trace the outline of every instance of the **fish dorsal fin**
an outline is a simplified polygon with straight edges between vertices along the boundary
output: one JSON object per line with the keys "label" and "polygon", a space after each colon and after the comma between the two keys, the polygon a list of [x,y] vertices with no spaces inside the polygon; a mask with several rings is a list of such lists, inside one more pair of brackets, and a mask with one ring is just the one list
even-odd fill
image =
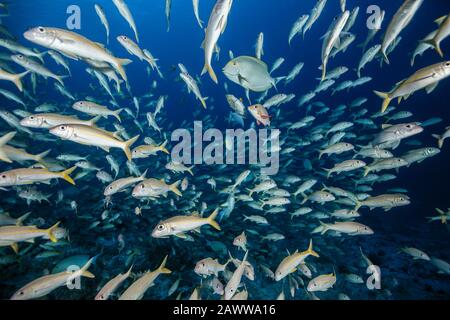
{"label": "fish dorsal fin", "polygon": [[436,24],[441,25],[448,16],[446,15],[443,16],[439,18],[434,21]]}

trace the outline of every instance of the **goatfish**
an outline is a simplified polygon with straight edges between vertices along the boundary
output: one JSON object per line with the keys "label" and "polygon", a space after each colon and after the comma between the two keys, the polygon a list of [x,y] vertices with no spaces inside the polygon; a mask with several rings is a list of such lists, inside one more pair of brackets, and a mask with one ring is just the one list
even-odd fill
{"label": "goatfish", "polygon": [[196,97],[201,102],[202,106],[206,109],[206,103],[207,97],[203,97],[201,93],[197,83],[188,73],[183,72],[179,74],[181,78],[186,84],[188,89],[189,94],[192,91]]}
{"label": "goatfish", "polygon": [[22,226],[18,225],[12,226],[11,225],[0,227],[0,247],[11,246],[17,255],[19,249],[17,243],[22,242],[34,242],[34,239],[41,237],[48,236],[52,242],[57,242],[57,238],[54,233],[55,229],[57,229],[60,223],[58,223],[48,229],[39,229],[35,226]]}
{"label": "goatfish", "polygon": [[124,109],[119,109],[114,111],[110,110],[106,107],[95,103],[90,101],[79,101],[75,103],[74,103],[72,107],[74,109],[92,116],[104,116],[102,117],[114,116],[121,123],[121,119],[119,115],[123,110]]}
{"label": "goatfish", "polygon": [[386,31],[383,39],[381,48],[381,52],[386,62],[389,64],[389,61],[387,57],[387,51],[391,45],[397,38],[403,29],[407,27],[422,4],[424,0],[405,0],[401,7],[397,11],[393,17]]}
{"label": "goatfish", "polygon": [[318,253],[313,250],[312,239],[311,239],[307,250],[302,252],[295,251],[294,254],[288,256],[283,259],[278,266],[275,272],[275,281],[279,281],[284,278],[289,274],[295,272],[300,264],[304,262],[305,259],[309,256],[320,257]]}
{"label": "goatfish", "polygon": [[113,67],[121,76],[123,80],[127,81],[127,76],[123,67],[133,61],[126,59],[122,59],[115,57],[102,45],[94,42],[76,33],[58,28],[40,27],[32,28],[24,33],[24,37],[28,40],[34,43],[59,52],[75,60],[81,59],[90,61],[103,62],[107,63]]}
{"label": "goatfish", "polygon": [[4,213],[0,213],[0,226],[4,226],[13,225],[20,226],[22,225],[24,220],[25,220],[29,217],[32,212],[28,212],[17,218],[13,218],[9,216],[10,215]]}
{"label": "goatfish", "polygon": [[435,21],[439,26],[439,28],[432,38],[430,39],[423,40],[422,42],[430,45],[435,48],[435,49],[441,57],[442,59],[444,56],[444,54],[442,50],[440,45],[442,41],[450,35],[450,13],[449,15],[441,17]]}
{"label": "goatfish", "polygon": [[396,84],[395,88],[390,92],[384,92],[374,91],[374,93],[383,99],[381,111],[384,113],[392,100],[398,97],[398,103],[400,103],[403,98],[406,99],[415,92],[425,88],[428,94],[436,88],[440,81],[450,76],[450,61],[445,61],[421,69],[417,71],[412,75],[406,79]]}
{"label": "goatfish", "polygon": [[247,250],[242,261],[232,275],[226,286],[224,290],[224,300],[230,300],[236,293],[247,265],[248,265],[247,259],[248,255],[248,251]]}
{"label": "goatfish", "polygon": [[223,34],[226,28],[228,16],[232,6],[233,0],[217,0],[215,5],[210,16],[207,27],[205,33],[205,38],[202,44],[202,48],[204,49],[204,54],[205,64],[201,74],[202,75],[208,72],[212,80],[217,84],[218,80],[216,75],[211,65],[212,56],[214,52],[219,38],[221,34]]}
{"label": "goatfish", "polygon": [[152,238],[165,238],[172,235],[182,238],[186,238],[185,232],[193,230],[200,232],[201,226],[209,224],[217,230],[220,231],[221,229],[219,225],[215,220],[220,209],[215,209],[213,213],[207,218],[203,218],[198,215],[182,216],[176,216],[168,219],[157,224],[157,225],[152,232]]}
{"label": "goatfish", "polygon": [[93,118],[90,120],[82,120],[75,117],[53,113],[44,113],[40,114],[34,114],[24,118],[20,121],[20,125],[25,127],[36,128],[48,129],[64,124],[77,124],[89,126],[94,126],[96,122],[100,119],[100,116]]}
{"label": "goatfish", "polygon": [[59,273],[47,275],[39,278],[29,283],[17,291],[11,298],[11,300],[25,300],[36,299],[47,295],[57,288],[65,286],[70,283],[75,279],[82,277],[95,278],[95,276],[90,272],[88,270],[95,258],[92,258],[80,269],[73,272],[66,270]]}
{"label": "goatfish", "polygon": [[351,13],[347,10],[341,14],[337,17],[336,17],[327,34],[324,40],[322,48],[322,55],[321,53],[322,61],[322,81],[324,81],[326,76],[327,66],[329,57],[333,47],[339,48],[340,44],[339,37]]}
{"label": "goatfish", "polygon": [[110,132],[97,128],[89,126],[76,124],[64,124],[50,129],[50,133],[64,140],[70,140],[70,141],[85,145],[98,147],[109,153],[110,148],[117,148],[123,150],[128,160],[131,161],[132,159],[130,148],[138,139],[139,135],[127,141],[122,141],[116,138],[114,134]]}
{"label": "goatfish", "polygon": [[387,51],[391,45],[395,41],[402,30],[407,27],[416,13],[419,9],[423,2],[423,0],[405,0],[401,6],[397,11],[391,21],[384,35],[383,41],[381,45],[381,52],[386,62],[389,64],[389,60],[387,56]]}
{"label": "goatfish", "polygon": [[131,271],[133,267],[132,265],[129,270],[124,274],[120,274],[115,277],[106,283],[98,293],[95,298],[95,300],[108,300],[110,296],[114,294],[114,293],[121,284],[131,275]]}
{"label": "goatfish", "polygon": [[15,55],[11,56],[11,59],[16,63],[24,68],[29,71],[37,74],[40,75],[46,79],[49,78],[55,79],[57,81],[64,87],[64,83],[62,79],[66,77],[64,76],[60,76],[56,75],[53,73],[43,65],[21,54],[17,54],[19,55]]}
{"label": "goatfish", "polygon": [[170,154],[166,147],[168,141],[165,141],[164,143],[158,146],[154,145],[142,145],[137,147],[132,150],[132,158],[135,159],[139,159],[146,158],[152,155],[156,155],[159,151],[163,152],[167,154]]}
{"label": "goatfish", "polygon": [[141,176],[137,177],[132,177],[122,178],[114,181],[107,186],[104,191],[104,196],[110,196],[116,193],[120,192],[133,185],[137,183],[145,180],[145,177],[147,173],[147,169]]}
{"label": "goatfish", "polygon": [[162,195],[166,196],[169,191],[170,191],[181,197],[182,195],[178,188],[180,181],[176,181],[176,182],[170,185],[165,183],[164,179],[159,180],[151,178],[152,179],[147,179],[142,182],[135,187],[132,192],[132,196],[135,198],[157,198]]}
{"label": "goatfish", "polygon": [[119,298],[119,300],[141,300],[145,293],[154,283],[157,277],[161,274],[170,274],[172,271],[165,267],[167,260],[168,256],[166,256],[160,266],[156,270],[147,272],[137,280],[131,284],[128,288]]}
{"label": "goatfish", "polygon": [[139,44],[139,38],[135,22],[133,17],[127,5],[124,0],[113,0],[114,5],[116,6],[119,12],[122,16],[128,23],[134,32],[136,40]]}
{"label": "goatfish", "polygon": [[96,4],[95,5],[95,10],[102,23],[106,30],[107,40],[107,44],[109,44],[109,37],[110,31],[109,24],[103,9],[100,5]]}
{"label": "goatfish", "polygon": [[77,168],[75,166],[71,168],[64,171],[58,172],[52,172],[47,169],[43,168],[36,168],[38,169],[28,168],[14,169],[0,173],[0,187],[6,187],[24,185],[28,185],[36,183],[48,183],[52,179],[63,179],[70,183],[70,184],[75,185],[75,183],[69,175]]}

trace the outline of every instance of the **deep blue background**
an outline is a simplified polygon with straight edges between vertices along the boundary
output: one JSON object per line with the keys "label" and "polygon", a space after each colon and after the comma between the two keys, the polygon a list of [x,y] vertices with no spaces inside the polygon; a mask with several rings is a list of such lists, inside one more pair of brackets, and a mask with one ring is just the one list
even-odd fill
{"label": "deep blue background", "polygon": [[[320,54],[322,43],[319,39],[326,31],[333,17],[340,12],[338,0],[329,0],[322,15],[303,39],[296,37],[289,48],[287,40],[292,23],[301,15],[310,12],[316,0],[235,0],[229,17],[227,29],[218,42],[221,49],[219,62],[213,59],[213,66],[219,78],[219,86],[215,85],[207,76],[202,77],[201,91],[203,95],[215,98],[214,106],[199,115],[212,114],[224,119],[230,111],[224,96],[223,84],[227,81],[220,70],[228,60],[228,51],[232,50],[235,55],[254,55],[254,45],[259,32],[264,32],[265,38],[263,60],[270,65],[279,57],[284,57],[286,61],[274,76],[285,76],[300,60],[306,63],[299,77],[286,88],[280,87],[280,92],[294,93],[299,97],[315,88],[318,82],[314,79],[320,76]],[[134,95],[139,96],[149,92],[151,83],[155,78],[159,85],[156,95],[170,95],[166,105],[171,121],[192,120],[194,112],[199,106],[194,97],[185,92],[183,83],[175,81],[179,71],[174,72],[170,68],[181,62],[186,66],[192,75],[199,74],[203,66],[203,52],[200,47],[204,33],[197,25],[190,0],[172,0],[171,31],[166,33],[165,0],[127,0],[129,7],[134,16],[140,36],[140,47],[149,49],[156,58],[166,79],[160,80],[154,72],[149,80],[145,71],[146,65],[133,58],[134,62],[126,69]],[[416,238],[413,227],[428,228],[434,239],[448,239],[448,230],[438,223],[427,224],[425,217],[433,214],[436,207],[445,208],[450,207],[449,169],[450,147],[447,143],[439,155],[420,164],[401,170],[396,181],[383,184],[373,193],[380,193],[390,187],[402,187],[407,189],[412,200],[412,205],[390,211],[388,220],[382,212],[368,218],[385,225],[387,232],[397,233],[405,236],[417,247],[430,246],[430,239]],[[349,93],[330,96],[328,92],[322,93],[315,99],[324,102],[332,108],[342,104],[347,104],[357,97],[366,97],[370,100],[365,106],[372,113],[379,111],[381,100],[373,94],[372,90],[389,91],[393,85],[422,67],[441,61],[436,52],[430,50],[422,57],[417,57],[414,67],[410,67],[410,55],[420,39],[436,28],[435,19],[450,12],[450,1],[426,0],[410,25],[401,34],[403,39],[397,49],[389,56],[391,63],[380,68],[379,63],[374,61],[364,69],[363,76],[372,76],[372,82]],[[65,28],[67,16],[66,10],[69,5],[76,4],[81,7],[82,23],[81,34],[95,41],[106,43],[105,31],[94,10],[94,1],[38,0],[10,1],[10,16],[2,19],[4,24],[15,34],[24,45],[34,46],[21,36],[28,28],[40,25]],[[430,137],[432,133],[442,133],[445,127],[450,125],[450,80],[446,79],[430,96],[421,91],[401,104],[397,110],[408,110],[414,113],[414,121],[422,121],[436,116],[445,119],[441,124],[427,128],[418,138],[427,146],[436,146],[436,140]],[[352,32],[357,35],[357,39],[346,53],[341,53],[328,64],[330,69],[344,64],[351,70],[337,82],[357,79],[354,70],[363,52],[355,46],[365,40],[367,33],[365,21],[368,16],[365,12],[368,5],[377,4],[386,11],[383,29],[369,46],[378,43],[392,16],[403,1],[347,0],[347,8],[351,9],[356,5],[360,6],[360,12]],[[95,1],[102,5],[110,23],[111,33],[109,49],[118,57],[129,58],[128,54],[118,43],[115,38],[122,34],[134,38],[133,32],[110,1]],[[84,63],[70,62],[73,77],[65,81],[70,91],[95,96],[88,86],[91,77],[86,74]],[[200,0],[200,15],[205,25],[215,1]],[[67,103],[49,85],[46,92],[49,100],[57,99],[63,105]],[[242,89],[228,82],[230,92],[239,97],[244,95]],[[450,39],[442,42],[442,50],[450,58]],[[0,106],[6,109],[14,109],[13,104],[2,99]],[[46,58],[48,65],[54,70],[63,71]],[[15,87],[2,81],[1,86],[13,91]],[[299,109],[298,118],[304,117],[304,111]],[[289,107],[297,108],[295,99]],[[447,248],[436,248],[435,252],[441,250],[448,252]],[[133,108],[131,101],[128,107]]]}

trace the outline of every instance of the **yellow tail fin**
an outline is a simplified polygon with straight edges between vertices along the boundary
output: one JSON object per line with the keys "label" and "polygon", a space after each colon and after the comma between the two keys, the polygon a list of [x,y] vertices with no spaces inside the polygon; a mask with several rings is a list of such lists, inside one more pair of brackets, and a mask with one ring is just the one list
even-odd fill
{"label": "yellow tail fin", "polygon": [[51,149],[48,150],[35,156],[35,161],[38,162],[42,162],[42,161],[51,151]]}
{"label": "yellow tail fin", "polygon": [[93,261],[94,261],[96,257],[93,257],[82,267],[80,271],[81,271],[81,276],[89,278],[95,278],[95,275],[88,271],[88,269],[91,265]]}
{"label": "yellow tail fin", "polygon": [[76,185],[74,180],[70,177],[70,174],[78,167],[74,166],[60,173],[62,179],[66,180],[68,182],[73,185]]}
{"label": "yellow tail fin", "polygon": [[307,252],[309,254],[316,257],[320,257],[318,253],[313,250],[313,247],[312,240],[311,238]]}
{"label": "yellow tail fin", "polygon": [[19,74],[15,75],[12,80],[12,81],[16,86],[19,90],[21,93],[23,90],[23,85],[21,81],[21,78],[29,73],[31,71],[26,71],[26,72]]}
{"label": "yellow tail fin", "polygon": [[124,143],[123,151],[124,151],[126,155],[128,160],[130,161],[132,160],[132,156],[130,148],[138,139],[140,136],[139,134],[131,139],[125,142]]}
{"label": "yellow tail fin", "polygon": [[383,101],[381,111],[383,113],[385,112],[391,101],[391,98],[389,97],[389,93],[376,91],[374,89],[374,93],[378,96],[383,99]]}
{"label": "yellow tail fin", "polygon": [[180,182],[181,181],[177,181],[171,185],[169,185],[169,189],[177,195],[181,197],[182,195],[183,194],[179,191],[178,186]]}
{"label": "yellow tail fin", "polygon": [[214,210],[214,211],[207,219],[208,224],[215,228],[216,230],[221,231],[221,229],[219,225],[215,220],[219,212],[219,208],[218,208]]}
{"label": "yellow tail fin", "polygon": [[59,226],[60,222],[57,222],[55,225],[46,230],[46,234],[47,233],[49,237],[52,242],[56,242],[58,241],[54,234],[54,230]]}
{"label": "yellow tail fin", "polygon": [[124,109],[119,109],[115,111],[111,114],[120,122],[121,122],[121,119],[119,115],[123,110]]}
{"label": "yellow tail fin", "polygon": [[161,264],[158,269],[158,270],[160,273],[169,274],[171,273],[171,270],[165,267],[168,257],[169,256],[166,256]]}
{"label": "yellow tail fin", "polygon": [[166,141],[158,147],[160,151],[161,151],[167,154],[170,154],[168,150],[167,150],[165,146],[167,145],[168,141]]}
{"label": "yellow tail fin", "polygon": [[126,73],[124,67],[126,65],[130,64],[132,61],[129,59],[122,59],[116,58],[113,65],[117,72],[121,75],[122,79],[126,82],[128,82]]}
{"label": "yellow tail fin", "polygon": [[212,80],[217,84],[218,84],[218,80],[216,75],[214,71],[211,66],[207,63],[205,63],[205,65],[203,69],[201,74],[203,75],[204,74],[207,72],[208,72]]}

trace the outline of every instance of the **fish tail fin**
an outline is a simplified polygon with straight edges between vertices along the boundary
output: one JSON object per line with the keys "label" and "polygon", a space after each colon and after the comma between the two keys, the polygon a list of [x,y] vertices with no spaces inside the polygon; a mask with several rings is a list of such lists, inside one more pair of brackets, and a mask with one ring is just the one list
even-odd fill
{"label": "fish tail fin", "polygon": [[146,178],[146,174],[147,176],[148,169],[146,169],[142,175],[139,177],[143,180],[147,179]]}
{"label": "fish tail fin", "polygon": [[121,121],[121,119],[119,115],[123,110],[123,108],[119,109],[113,112],[112,114],[120,123]]}
{"label": "fish tail fin", "polygon": [[308,198],[303,192],[301,194],[303,198],[302,202],[300,203],[302,204],[307,203],[305,202],[309,199]]}
{"label": "fish tail fin", "polygon": [[63,87],[64,85],[63,79],[64,79],[68,77],[69,76],[55,76],[54,79],[59,82]]}
{"label": "fish tail fin", "polygon": [[168,257],[167,254],[159,267],[158,266],[158,271],[161,273],[166,274],[170,274],[172,271],[169,269],[165,267],[167,262]]}
{"label": "fish tail fin", "polygon": [[391,98],[389,97],[389,93],[377,91],[374,90],[374,93],[379,97],[383,99],[382,107],[381,112],[384,113],[389,105],[391,101]]}
{"label": "fish tail fin", "polygon": [[206,101],[208,98],[209,97],[204,97],[200,99],[202,105],[204,109],[207,109],[206,102]]}
{"label": "fish tail fin", "polygon": [[444,56],[444,55],[441,48],[439,43],[433,38],[434,39],[428,39],[420,41],[431,46],[435,49],[442,59]]}
{"label": "fish tail fin", "polygon": [[42,160],[51,152],[51,149],[48,150],[43,152],[35,156],[35,161],[39,163],[43,161]]}
{"label": "fish tail fin", "polygon": [[60,173],[62,179],[66,180],[68,182],[73,185],[75,185],[75,181],[70,177],[70,174],[78,167],[74,166]]}
{"label": "fish tail fin", "polygon": [[207,219],[208,224],[215,228],[216,230],[221,231],[221,229],[219,225],[215,220],[219,212],[219,208],[216,208],[214,211]]}
{"label": "fish tail fin", "polygon": [[8,163],[12,163],[12,161],[7,155],[1,148],[3,146],[7,144],[16,134],[16,132],[11,132],[6,134],[0,138],[0,160]]}
{"label": "fish tail fin", "polygon": [[57,222],[57,223],[48,229],[44,231],[48,234],[48,235],[51,241],[55,243],[56,242],[58,241],[54,234],[54,230],[59,226],[60,222]]}
{"label": "fish tail fin", "polygon": [[138,135],[125,142],[124,143],[123,151],[124,151],[126,155],[128,160],[130,161],[132,160],[132,156],[130,148],[135,142],[139,139],[140,135]]}
{"label": "fish tail fin", "polygon": [[313,246],[312,239],[310,239],[309,247],[308,248],[307,253],[311,255],[316,257],[320,257],[318,253],[313,250]]}
{"label": "fish tail fin", "polygon": [[102,117],[100,114],[99,116],[97,116],[88,121],[88,125],[91,126],[92,126],[98,122]]}
{"label": "fish tail fin", "polygon": [[387,54],[385,50],[383,50],[382,53],[384,61],[389,65],[390,63],[389,58],[388,60]]}
{"label": "fish tail fin", "polygon": [[167,154],[170,154],[168,150],[167,151],[166,146],[168,142],[167,139],[165,142],[158,147],[160,151],[161,151]]}
{"label": "fish tail fin", "polygon": [[320,225],[322,226],[322,230],[320,231],[322,235],[326,233],[329,229],[329,226],[325,223],[323,223],[323,222],[319,220]]}
{"label": "fish tail fin", "polygon": [[80,272],[81,276],[89,278],[95,278],[95,275],[88,271],[88,269],[91,265],[95,259],[97,257],[93,257],[81,268]]}
{"label": "fish tail fin", "polygon": [[431,135],[438,140],[438,145],[439,149],[441,149],[443,145],[443,140],[440,135],[435,134]]}
{"label": "fish tail fin", "polygon": [[366,177],[369,173],[371,171],[370,167],[366,166],[364,170],[363,178],[364,177]]}
{"label": "fish tail fin", "polygon": [[212,80],[217,84],[218,84],[218,80],[216,75],[214,71],[210,65],[211,64],[205,63],[204,67],[202,71],[201,75],[203,75],[207,72],[208,72]]}
{"label": "fish tail fin", "polygon": [[169,189],[177,195],[181,197],[182,195],[183,194],[179,191],[178,186],[180,184],[180,180],[177,181],[169,186]]}
{"label": "fish tail fin", "polygon": [[117,72],[121,75],[122,79],[126,82],[128,82],[127,76],[125,71],[124,67],[132,62],[132,60],[128,59],[124,59],[116,58],[114,61],[113,65]]}
{"label": "fish tail fin", "polygon": [[22,78],[23,77],[29,73],[31,72],[29,70],[22,73],[15,75],[12,80],[13,82],[19,90],[21,93],[23,90],[23,85],[21,80]]}
{"label": "fish tail fin", "polygon": [[357,201],[355,206],[354,211],[358,211],[359,210],[361,206],[361,202],[359,201]]}
{"label": "fish tail fin", "polygon": [[29,217],[32,212],[28,212],[26,213],[21,216],[16,220],[16,224],[17,226],[21,226],[25,220]]}

